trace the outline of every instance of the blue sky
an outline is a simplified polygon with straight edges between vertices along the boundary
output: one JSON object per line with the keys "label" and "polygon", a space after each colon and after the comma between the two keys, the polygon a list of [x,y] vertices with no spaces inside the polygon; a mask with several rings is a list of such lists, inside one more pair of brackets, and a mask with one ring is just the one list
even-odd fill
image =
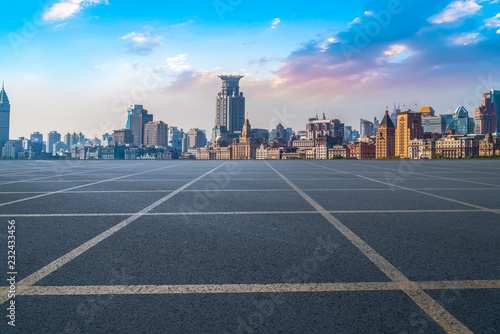
{"label": "blue sky", "polygon": [[2,7],[0,32],[0,79],[4,79],[12,105],[11,120],[11,137],[25,136],[34,131],[83,132],[90,137],[124,127],[127,104],[143,104],[158,120],[187,129],[194,127],[210,130],[213,125],[215,97],[220,87],[219,73],[237,73],[245,76],[241,83],[247,102],[247,111],[253,127],[274,127],[278,121],[297,130],[303,130],[307,118],[319,111],[357,128],[361,117],[382,117],[386,107],[397,101],[408,107],[430,105],[439,113],[449,113],[462,103],[471,113],[480,100],[480,94],[493,88],[500,89],[500,4],[498,0],[420,1],[329,1],[313,2],[223,0],[170,2],[144,1],[59,0],[14,2]]}

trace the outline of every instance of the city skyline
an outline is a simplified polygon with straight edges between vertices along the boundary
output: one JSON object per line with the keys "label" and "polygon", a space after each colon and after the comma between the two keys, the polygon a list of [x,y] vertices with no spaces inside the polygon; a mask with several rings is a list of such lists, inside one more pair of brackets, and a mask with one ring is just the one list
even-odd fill
{"label": "city skyline", "polygon": [[[380,3],[361,1],[348,4],[326,3],[316,6],[293,3],[283,8],[281,3],[265,4],[243,2],[230,8],[200,2],[198,6],[177,5],[171,8],[165,3],[162,11],[148,3],[136,4],[127,2],[126,11],[115,4],[102,1],[52,1],[42,8],[37,2],[29,1],[22,5],[14,3],[6,7],[0,49],[5,58],[0,65],[0,76],[4,79],[12,105],[11,120],[11,139],[33,132],[82,131],[92,137],[124,127],[123,121],[129,104],[145,104],[157,117],[180,128],[201,128],[210,130],[213,124],[213,96],[221,73],[245,75],[241,88],[247,98],[246,109],[255,128],[273,128],[280,122],[292,128],[300,128],[304,119],[326,112],[329,117],[341,119],[345,124],[356,125],[360,118],[381,118],[386,107],[397,101],[406,106],[432,106],[438,114],[451,113],[461,104],[471,113],[482,102],[480,93],[498,87],[500,79],[496,77],[499,57],[500,18],[498,1],[443,1],[419,3],[391,1]],[[127,99],[122,96],[140,95],[145,83],[149,87],[140,99]]]}

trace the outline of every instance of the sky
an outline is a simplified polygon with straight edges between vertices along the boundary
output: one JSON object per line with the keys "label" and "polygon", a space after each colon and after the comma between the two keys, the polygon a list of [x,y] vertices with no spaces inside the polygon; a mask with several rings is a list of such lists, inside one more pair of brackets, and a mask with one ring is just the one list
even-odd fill
{"label": "sky", "polygon": [[35,130],[45,134],[54,130],[62,133],[82,131],[88,139],[125,127],[127,107],[132,104],[142,104],[157,119],[186,130],[197,127],[211,132],[215,116],[215,98],[221,87],[220,74],[242,74],[241,90],[246,98],[246,111],[253,128],[274,128],[279,122],[297,131],[304,130],[308,118],[324,112],[328,118],[337,118],[359,130],[359,118],[382,118],[387,107],[392,110],[394,102],[399,102],[402,108],[416,110],[423,106],[432,106],[438,114],[451,113],[461,104],[472,114],[481,101],[481,94],[500,87],[500,0],[420,0],[318,1],[208,0],[204,1],[54,0],[26,1],[5,3],[0,14],[0,80],[5,80],[5,88],[11,102],[11,138],[26,137]]}

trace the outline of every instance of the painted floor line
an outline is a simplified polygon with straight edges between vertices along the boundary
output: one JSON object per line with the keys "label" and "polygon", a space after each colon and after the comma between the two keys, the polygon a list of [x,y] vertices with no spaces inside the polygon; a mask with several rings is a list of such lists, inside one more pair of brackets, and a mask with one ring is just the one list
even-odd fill
{"label": "painted floor line", "polygon": [[398,284],[403,292],[404,292],[425,312],[448,333],[472,333],[469,329],[427,294],[412,282],[400,271],[364,241],[320,205],[277,170],[266,161],[267,165],[302,196],[309,203],[357,248],[394,282]]}
{"label": "painted floor line", "polygon": [[[175,191],[169,194],[126,219],[81,245],[47,265],[25,278],[19,281],[18,285],[23,286],[31,286],[64,265],[120,230],[168,200],[186,188],[222,167],[228,162],[225,162],[187,183]],[[9,300],[8,294],[3,292],[0,296],[0,305]]]}

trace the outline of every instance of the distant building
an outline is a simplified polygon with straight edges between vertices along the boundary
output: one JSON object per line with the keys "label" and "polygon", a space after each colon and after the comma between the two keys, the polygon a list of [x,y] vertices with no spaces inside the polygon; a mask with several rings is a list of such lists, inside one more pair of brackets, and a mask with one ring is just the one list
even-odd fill
{"label": "distant building", "polygon": [[53,147],[55,143],[61,141],[61,134],[60,134],[56,131],[52,131],[48,133],[47,138],[47,152],[49,153],[53,153],[54,151]]}
{"label": "distant building", "polygon": [[417,139],[421,139],[423,136],[422,120],[421,119],[422,115],[420,113],[409,111],[398,113],[398,126],[396,127],[395,136],[396,141],[395,144],[395,155],[404,158],[408,158],[408,144],[410,140]]}
{"label": "distant building", "polygon": [[168,147],[168,125],[161,121],[154,121],[146,124],[144,128],[144,145],[161,146]]}
{"label": "distant building", "polygon": [[257,139],[252,137],[251,130],[251,126],[248,118],[244,123],[241,137],[233,140],[232,149],[232,159],[256,159],[256,152],[260,145],[261,141]]}
{"label": "distant building", "polygon": [[252,128],[252,136],[257,139],[261,139],[265,141],[266,143],[270,141],[270,131],[267,129],[256,128]]}
{"label": "distant building", "polygon": [[366,137],[373,136],[374,132],[374,124],[371,122],[367,120],[361,118],[360,121],[360,136],[362,137]]}
{"label": "distant building", "polygon": [[[498,120],[499,116],[497,113],[499,107],[496,105],[500,103],[500,91],[492,91],[491,93],[487,93],[483,94],[483,99],[482,106],[475,108],[475,115],[474,119],[475,123],[475,134],[481,134],[496,133],[498,130]],[[497,101],[496,104],[493,100]]]}
{"label": "distant building", "polygon": [[43,134],[42,134],[38,132],[35,132],[30,135],[30,140],[33,142],[43,142]]}
{"label": "distant building", "polygon": [[19,154],[22,152],[22,140],[9,140],[3,145],[2,152],[2,157],[10,159],[17,159]]}
{"label": "distant building", "polygon": [[345,126],[345,130],[344,137],[346,140],[351,141],[353,140],[352,133],[352,126]]}
{"label": "distant building", "polygon": [[2,82],[2,88],[0,92],[0,148],[3,147],[6,142],[9,141],[10,129],[10,103],[7,95],[4,88],[4,84]]}
{"label": "distant building", "polygon": [[68,150],[68,146],[63,142],[61,141],[59,141],[53,144],[52,152],[54,156],[58,155],[59,152]]}
{"label": "distant building", "polygon": [[245,99],[242,92],[240,92],[239,82],[243,76],[237,75],[220,75],[219,77],[222,81],[222,87],[216,98],[216,108],[215,125],[225,126],[229,134],[237,131],[241,131],[245,120]]}
{"label": "distant building", "polygon": [[134,135],[134,139],[133,143],[137,145],[144,145],[144,128],[146,124],[153,121],[153,115],[148,113],[148,111],[143,108],[143,105],[133,105],[127,110],[128,114],[127,124],[126,129],[132,130],[132,134]]}
{"label": "distant building", "polygon": [[388,111],[386,111],[382,121],[379,126],[376,136],[376,158],[385,158],[390,157],[395,155],[395,132],[396,130],[393,124],[391,119],[388,114]]}
{"label": "distant building", "polygon": [[408,146],[408,159],[432,159],[432,157],[435,152],[435,147],[436,141],[433,137],[429,139],[418,139],[410,140]]}
{"label": "distant building", "polygon": [[453,114],[453,117],[446,130],[446,133],[461,134],[465,134],[474,133],[474,122],[472,118],[469,118],[469,115],[467,111],[463,106],[459,106]]}
{"label": "distant building", "polygon": [[168,146],[174,149],[178,152],[182,152],[182,141],[184,133],[182,129],[180,130],[176,127],[169,127],[168,132]]}
{"label": "distant building", "polygon": [[397,127],[397,115],[402,112],[401,111],[401,109],[399,103],[397,107],[396,108],[396,103],[394,103],[394,108],[390,116],[391,120],[395,127]]}
{"label": "distant building", "polygon": [[44,147],[43,142],[37,141],[36,141],[31,142],[31,143],[28,153],[29,151],[29,159],[42,159],[42,155],[43,149]]}
{"label": "distant building", "polygon": [[479,155],[479,139],[476,137],[465,136],[455,135],[449,135],[449,136],[441,138],[436,141],[436,153],[440,154],[442,157],[451,158],[463,158],[475,155]]}
{"label": "distant building", "polygon": [[206,146],[206,140],[205,133],[201,130],[197,128],[193,129],[190,129],[187,133],[187,147],[190,148],[195,148],[202,147]]}
{"label": "distant building", "polygon": [[443,118],[440,116],[436,116],[435,113],[434,109],[431,107],[422,107],[419,112],[422,116],[422,125],[424,132],[435,133],[439,134],[445,132],[444,130],[443,132]]}
{"label": "distant building", "polygon": [[289,141],[291,136],[291,132],[290,134],[280,122],[276,127],[275,129],[271,130],[270,134],[269,135],[269,141],[273,141],[275,139],[280,138],[284,140],[285,141]]}
{"label": "distant building", "polygon": [[349,145],[349,150],[350,158],[363,159],[375,159],[376,157],[376,148],[375,144],[370,144],[359,142],[358,143]]}
{"label": "distant building", "polygon": [[114,130],[112,144],[116,146],[117,145],[135,144],[134,143],[134,138],[133,131],[129,129],[123,129],[119,130]]}
{"label": "distant building", "polygon": [[479,155],[481,156],[485,156],[500,155],[500,137],[494,137],[490,134],[487,134],[484,139],[479,141]]}
{"label": "distant building", "polygon": [[344,124],[337,119],[327,119],[323,112],[323,116],[320,120],[317,116],[314,118],[310,118],[306,126],[307,135],[307,139],[315,139],[322,136],[339,137],[344,138]]}
{"label": "distant building", "polygon": [[350,156],[350,151],[349,146],[345,145],[335,145],[330,149],[328,149],[328,159],[333,159],[336,157],[349,158]]}

